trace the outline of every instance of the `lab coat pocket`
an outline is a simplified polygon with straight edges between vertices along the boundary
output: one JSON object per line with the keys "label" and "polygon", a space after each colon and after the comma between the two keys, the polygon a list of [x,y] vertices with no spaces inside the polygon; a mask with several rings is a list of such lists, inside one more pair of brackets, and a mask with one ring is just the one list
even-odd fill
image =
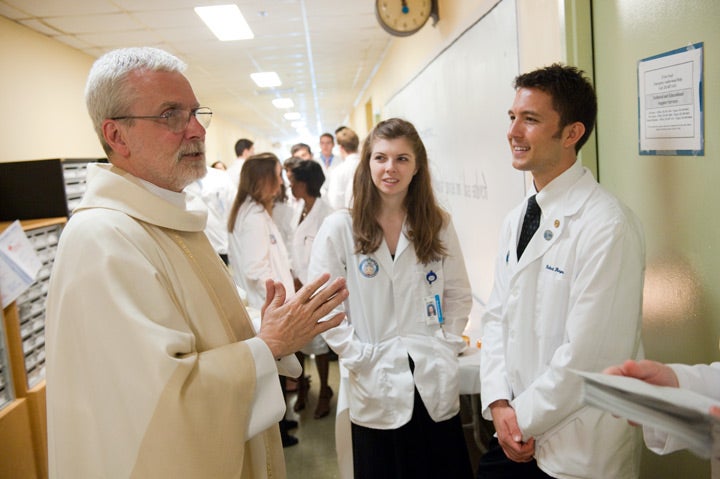
{"label": "lab coat pocket", "polygon": [[456,354],[452,347],[440,339],[434,338],[434,362],[437,368],[437,389],[436,393],[437,408],[437,412],[441,414],[450,411],[456,411],[459,406],[459,362]]}
{"label": "lab coat pocket", "polygon": [[397,393],[396,388],[392,388],[391,376],[393,371],[390,365],[383,361],[379,361],[374,367],[363,368],[349,371],[350,392],[349,399],[351,417],[357,419],[359,423],[380,423],[387,421],[386,410],[389,404],[393,404],[392,395]]}
{"label": "lab coat pocket", "polygon": [[[630,477],[620,476],[603,469],[601,465],[611,457],[616,457],[619,463],[623,463],[621,455],[609,453],[612,449],[618,447],[614,440],[610,441],[610,445],[606,446],[607,453],[598,450],[598,441],[607,441],[611,438],[619,439],[621,436],[609,435],[603,419],[608,417],[602,410],[584,407],[569,416],[536,440],[536,459],[550,469],[561,469],[570,477]],[[623,420],[616,419],[615,423],[627,428]],[[590,435],[587,431],[594,431]]]}

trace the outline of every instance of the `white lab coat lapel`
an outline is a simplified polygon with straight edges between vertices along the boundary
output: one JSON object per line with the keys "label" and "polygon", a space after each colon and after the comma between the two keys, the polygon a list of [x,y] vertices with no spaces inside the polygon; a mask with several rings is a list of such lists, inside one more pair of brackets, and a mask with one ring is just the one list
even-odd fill
{"label": "white lab coat lapel", "polygon": [[[543,218],[536,232],[531,239],[518,263],[517,272],[521,271],[529,264],[533,262],[541,256],[546,253],[559,236],[565,221],[563,220],[557,229],[554,226],[554,216],[547,215],[543,211]],[[546,230],[552,233],[545,235]]]}
{"label": "white lab coat lapel", "polygon": [[395,259],[399,258],[402,253],[407,249],[410,244],[407,234],[407,217],[404,220],[395,254]]}
{"label": "white lab coat lapel", "polygon": [[381,272],[383,272],[388,275],[392,277],[393,265],[393,259],[390,253],[386,242],[384,237],[377,251],[368,255],[375,258],[379,264]]}
{"label": "white lab coat lapel", "polygon": [[407,225],[406,220],[404,220],[394,257],[390,253],[387,243],[383,236],[383,239],[377,251],[373,255],[378,262],[381,268],[391,276],[394,268],[394,264],[403,252],[407,249],[410,244],[410,242],[407,236]]}
{"label": "white lab coat lapel", "polygon": [[[515,270],[516,275],[526,267],[545,254],[553,245],[562,234],[569,218],[576,214],[598,185],[589,172],[585,171],[584,175],[565,193],[562,199],[553,201],[543,209],[542,219],[537,231],[528,244]],[[511,244],[517,244],[517,236],[521,227],[520,218],[515,219],[520,226],[512,231]],[[525,209],[519,208],[518,215],[522,213]]]}

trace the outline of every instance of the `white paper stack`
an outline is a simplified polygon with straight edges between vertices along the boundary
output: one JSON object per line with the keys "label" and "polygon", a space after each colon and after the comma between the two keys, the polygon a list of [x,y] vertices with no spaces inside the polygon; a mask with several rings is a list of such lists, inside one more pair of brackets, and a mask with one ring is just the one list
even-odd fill
{"label": "white paper stack", "polygon": [[655,386],[638,379],[620,376],[574,371],[584,379],[584,399],[586,404],[599,408],[615,415],[643,425],[650,426],[682,439],[694,453],[704,458],[710,458],[713,444],[712,428],[720,426],[720,421],[709,414],[710,406],[719,405],[717,401],[688,390],[670,387]]}

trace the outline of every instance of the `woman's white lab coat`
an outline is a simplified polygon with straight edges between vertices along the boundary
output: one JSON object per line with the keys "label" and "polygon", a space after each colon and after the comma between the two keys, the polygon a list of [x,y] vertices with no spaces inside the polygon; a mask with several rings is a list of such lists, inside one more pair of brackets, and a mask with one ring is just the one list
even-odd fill
{"label": "woman's white lab coat", "polygon": [[303,221],[298,223],[300,217],[296,214],[294,223],[296,224],[291,247],[292,265],[295,276],[305,285],[308,281],[308,266],[310,261],[313,242],[325,218],[331,214],[334,210],[323,198],[317,198],[312,208]]}
{"label": "woman's white lab coat", "polygon": [[[310,260],[313,243],[318,231],[323,223],[324,219],[334,211],[328,203],[321,198],[317,198],[312,208],[303,221],[298,224],[301,215],[296,215],[294,222],[297,226],[293,236],[291,251],[291,262],[293,266],[293,274],[303,284],[308,283],[308,267]],[[321,335],[317,335],[306,345],[300,351],[306,354],[325,354],[329,352],[328,346]],[[300,205],[304,207],[304,202],[300,199]],[[302,208],[298,211],[301,212]]]}
{"label": "woman's white lab coat", "polygon": [[[431,417],[437,422],[452,418],[459,411],[459,370],[457,356],[465,345],[461,337],[471,308],[471,291],[457,236],[451,222],[441,230],[440,235],[449,255],[425,265],[419,263],[404,227],[393,259],[384,240],[377,251],[368,255],[356,254],[350,212],[343,209],[326,218],[315,240],[312,251],[309,276],[314,277],[323,272],[346,278],[350,297],[337,309],[346,311],[348,317],[339,326],[322,334],[326,341],[339,355],[341,364],[349,370],[349,389],[350,417],[355,424],[377,429],[395,429],[409,422],[412,413],[414,392],[416,386]],[[427,302],[437,294],[445,323],[443,332],[436,318],[428,319]],[[410,370],[408,355],[415,363],[414,378]]]}
{"label": "woman's white lab coat", "polygon": [[239,209],[233,231],[229,236],[228,251],[230,266],[235,283],[246,292],[249,306],[260,310],[265,302],[265,280],[270,279],[282,282],[285,287],[288,299],[294,294],[294,286],[287,251],[280,233],[277,227],[270,216],[262,205],[248,198]]}

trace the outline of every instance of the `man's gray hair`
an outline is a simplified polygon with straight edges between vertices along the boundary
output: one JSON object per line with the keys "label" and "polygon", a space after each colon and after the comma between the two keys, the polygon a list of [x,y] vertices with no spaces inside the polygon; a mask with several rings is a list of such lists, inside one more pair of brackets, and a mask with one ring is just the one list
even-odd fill
{"label": "man's gray hair", "polygon": [[129,73],[139,70],[151,71],[182,72],[187,68],[186,64],[176,57],[160,49],[149,47],[133,47],[110,51],[97,59],[90,70],[85,91],[85,100],[93,125],[105,152],[109,155],[112,150],[103,137],[102,124],[105,119],[128,115],[128,108],[132,103],[135,92],[130,89],[126,80]]}

